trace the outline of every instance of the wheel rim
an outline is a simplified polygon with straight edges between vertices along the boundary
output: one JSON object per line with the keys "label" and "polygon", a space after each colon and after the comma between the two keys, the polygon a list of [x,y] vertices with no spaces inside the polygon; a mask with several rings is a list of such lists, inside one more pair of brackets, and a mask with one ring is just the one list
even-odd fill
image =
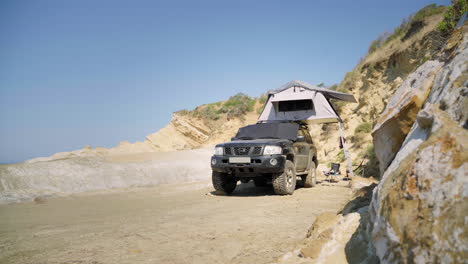
{"label": "wheel rim", "polygon": [[287,185],[290,186],[292,185],[293,177],[292,169],[290,168],[288,168],[286,172],[286,175]]}

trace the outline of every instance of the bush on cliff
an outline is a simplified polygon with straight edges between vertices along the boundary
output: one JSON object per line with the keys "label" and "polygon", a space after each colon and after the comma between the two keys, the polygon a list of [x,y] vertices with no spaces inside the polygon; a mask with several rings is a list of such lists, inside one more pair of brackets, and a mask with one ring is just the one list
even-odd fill
{"label": "bush on cliff", "polygon": [[447,35],[454,30],[455,27],[457,23],[461,17],[465,12],[468,12],[468,0],[452,0],[452,5],[448,7],[446,13],[445,11],[444,20],[439,24],[438,28],[441,32]]}
{"label": "bush on cliff", "polygon": [[228,119],[236,118],[240,118],[242,119],[245,114],[253,110],[254,104],[255,106],[256,99],[252,98],[247,95],[242,93],[239,93],[235,95],[230,97],[221,107],[218,111],[218,113],[221,113],[226,114]]}

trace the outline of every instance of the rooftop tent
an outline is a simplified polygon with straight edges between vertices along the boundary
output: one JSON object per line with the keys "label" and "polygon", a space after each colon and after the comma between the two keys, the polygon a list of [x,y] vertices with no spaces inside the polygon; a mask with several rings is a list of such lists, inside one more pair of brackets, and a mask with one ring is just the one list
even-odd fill
{"label": "rooftop tent", "polygon": [[340,118],[330,103],[329,99],[333,99],[356,103],[357,102],[353,95],[352,95],[314,86],[305,82],[299,81],[291,81],[276,90],[269,92],[267,102],[258,120],[259,123],[275,122],[282,121],[302,121],[306,123],[325,123],[338,122]]}

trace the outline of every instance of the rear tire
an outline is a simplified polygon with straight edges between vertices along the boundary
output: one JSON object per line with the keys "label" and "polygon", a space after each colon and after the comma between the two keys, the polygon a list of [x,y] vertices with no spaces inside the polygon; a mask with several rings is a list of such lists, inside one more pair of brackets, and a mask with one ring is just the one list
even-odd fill
{"label": "rear tire", "polygon": [[233,177],[229,177],[227,173],[213,172],[212,173],[212,182],[213,186],[217,193],[224,194],[228,194],[232,193],[235,189],[237,184],[237,180]]}
{"label": "rear tire", "polygon": [[263,187],[267,185],[267,179],[263,177],[256,177],[258,178],[254,178],[254,183],[256,187]]}
{"label": "rear tire", "polygon": [[302,176],[302,181],[305,188],[307,188],[314,187],[316,184],[316,167],[315,162],[312,161],[310,166],[308,174],[304,176]]}
{"label": "rear tire", "polygon": [[279,174],[273,174],[272,179],[273,188],[275,193],[279,195],[289,195],[293,193],[295,189],[296,185],[296,176],[295,167],[293,162],[289,160],[287,160],[285,164],[284,172]]}

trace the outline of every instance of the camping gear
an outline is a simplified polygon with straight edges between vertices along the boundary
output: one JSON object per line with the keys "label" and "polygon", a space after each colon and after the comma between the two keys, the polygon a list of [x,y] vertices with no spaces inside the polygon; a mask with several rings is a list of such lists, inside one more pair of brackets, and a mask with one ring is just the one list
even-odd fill
{"label": "camping gear", "polygon": [[255,124],[240,128],[234,139],[246,139],[246,138],[250,139],[271,138],[279,138],[291,140],[296,140],[299,128],[299,124],[295,123],[258,123],[260,124]]}
{"label": "camping gear", "polygon": [[344,132],[343,126],[341,122],[341,120],[338,124],[340,133],[341,145],[343,148],[344,154],[347,161],[347,165],[348,169],[346,172],[346,176],[348,179],[349,175],[352,177],[354,176],[354,173],[352,169],[352,165],[348,150],[346,146]]}
{"label": "camping gear", "polygon": [[341,176],[340,168],[340,164],[338,163],[331,163],[331,167],[329,171],[323,171],[323,173],[326,177],[329,182],[337,182],[336,178],[337,176]]}
{"label": "camping gear", "polygon": [[339,92],[332,90],[312,85],[302,81],[294,80],[287,83],[278,89],[269,92],[267,101],[263,110],[258,120],[258,123],[287,122],[299,122],[307,124],[318,123],[338,123],[340,132],[340,141],[343,148],[348,168],[347,175],[354,176],[349,153],[346,146],[344,132],[341,119],[331,103],[329,99],[339,100],[349,102],[358,103],[353,95]]}
{"label": "camping gear", "polygon": [[277,90],[269,92],[267,102],[258,120],[259,123],[279,121],[300,121],[308,124],[313,123],[333,123],[341,121],[339,117],[329,100],[332,99],[350,102],[357,102],[353,95],[322,88],[300,81],[290,81]]}

